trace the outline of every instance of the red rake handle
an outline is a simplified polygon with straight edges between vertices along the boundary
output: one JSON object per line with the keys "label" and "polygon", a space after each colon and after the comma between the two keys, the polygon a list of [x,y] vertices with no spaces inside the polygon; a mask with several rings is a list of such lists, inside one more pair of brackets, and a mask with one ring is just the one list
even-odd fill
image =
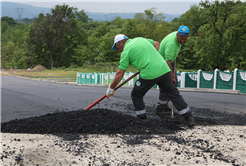
{"label": "red rake handle", "polygon": [[[117,86],[114,90],[115,91],[118,89],[130,80],[136,76],[141,72],[139,71],[137,72],[133,75]],[[106,98],[106,94],[100,98],[93,103],[91,105],[84,109],[84,110],[88,110],[94,106],[98,103],[105,98]]]}
{"label": "red rake handle", "polygon": [[98,103],[105,98],[106,98],[106,94],[97,100],[92,104],[83,110],[88,110],[94,106]]}

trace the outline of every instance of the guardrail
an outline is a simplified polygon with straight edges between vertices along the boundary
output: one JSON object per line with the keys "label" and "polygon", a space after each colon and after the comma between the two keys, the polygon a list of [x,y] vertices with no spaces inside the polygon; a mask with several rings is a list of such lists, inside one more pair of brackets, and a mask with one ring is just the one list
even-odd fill
{"label": "guardrail", "polygon": [[[178,87],[181,88],[196,88],[217,89],[238,90],[242,93],[246,93],[246,71],[236,69],[232,72],[228,71],[220,71],[217,69],[213,71],[205,71],[199,70],[196,72],[177,72],[178,82]],[[77,72],[77,84],[101,84],[107,86],[112,82],[115,76],[115,72],[101,73],[81,73]],[[133,86],[137,79],[138,79],[139,75],[138,75],[124,85],[122,86]],[[126,72],[122,80],[120,81],[122,82],[134,74],[134,72]],[[154,84],[153,88],[158,88],[158,86]]]}

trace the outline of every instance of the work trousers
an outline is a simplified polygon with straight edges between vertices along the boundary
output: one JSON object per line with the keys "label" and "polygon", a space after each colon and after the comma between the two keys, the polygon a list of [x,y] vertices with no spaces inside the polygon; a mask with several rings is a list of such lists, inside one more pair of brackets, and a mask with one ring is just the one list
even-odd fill
{"label": "work trousers", "polygon": [[161,88],[172,102],[177,109],[178,111],[182,111],[183,113],[188,112],[185,110],[189,108],[188,107],[182,96],[180,94],[177,88],[174,84],[172,80],[170,72],[167,73],[155,79],[149,80],[143,79],[140,77],[136,82],[132,91],[131,96],[133,103],[135,111],[138,111],[145,110],[145,105],[143,99],[143,98],[149,89],[150,89],[156,84]]}
{"label": "work trousers", "polygon": [[[167,102],[169,99],[169,97],[168,96],[162,88],[159,88],[159,100]],[[171,63],[174,73],[176,81],[177,81],[177,86],[178,84],[178,82],[176,70],[176,65],[175,67],[176,60],[172,63]],[[157,103],[157,107],[164,107],[162,105],[158,105]]]}

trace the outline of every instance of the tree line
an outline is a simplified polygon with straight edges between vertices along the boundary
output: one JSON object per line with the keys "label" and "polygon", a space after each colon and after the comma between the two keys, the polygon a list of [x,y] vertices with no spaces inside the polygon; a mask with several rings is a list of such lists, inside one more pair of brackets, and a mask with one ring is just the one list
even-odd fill
{"label": "tree line", "polygon": [[109,63],[118,62],[120,58],[120,54],[116,51],[110,50],[113,44],[114,36],[120,33],[124,34],[130,38],[141,37],[149,38],[159,42],[166,36],[173,31],[177,31],[180,25],[184,25],[188,26],[190,30],[190,34],[185,44],[183,44],[177,60],[177,67],[184,69],[201,69],[207,71],[216,69],[223,70],[232,70],[236,68],[246,71],[246,2],[236,1],[202,1],[197,5],[190,6],[190,9],[179,18],[175,18],[172,22],[165,22],[164,12],[157,13],[155,8],[148,9],[141,13],[137,13],[133,19],[122,19],[117,15],[113,21],[108,21],[104,22],[94,21],[86,15],[85,10],[77,11],[79,10],[66,4],[60,5],[56,5],[50,12],[45,15],[41,13],[29,24],[16,23],[14,19],[9,17],[1,17],[1,68],[12,68],[12,67],[25,68],[33,67],[40,64],[49,69],[63,67],[78,67],[83,66],[85,62],[98,63]]}

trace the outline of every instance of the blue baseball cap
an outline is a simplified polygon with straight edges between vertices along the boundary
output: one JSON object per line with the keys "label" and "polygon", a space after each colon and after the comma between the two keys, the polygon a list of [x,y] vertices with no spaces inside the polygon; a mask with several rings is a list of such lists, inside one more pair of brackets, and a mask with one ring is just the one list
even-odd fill
{"label": "blue baseball cap", "polygon": [[114,43],[112,47],[112,50],[117,50],[115,46],[116,43],[122,40],[127,39],[128,39],[128,37],[122,34],[119,34],[115,36]]}
{"label": "blue baseball cap", "polygon": [[188,36],[190,32],[188,27],[184,25],[181,25],[178,30],[178,35],[181,36]]}

